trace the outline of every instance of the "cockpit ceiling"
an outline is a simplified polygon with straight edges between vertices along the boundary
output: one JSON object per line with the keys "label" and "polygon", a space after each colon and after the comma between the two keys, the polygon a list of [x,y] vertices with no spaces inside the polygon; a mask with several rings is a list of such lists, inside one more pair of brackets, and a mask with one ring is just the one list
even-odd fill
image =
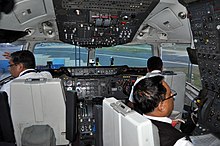
{"label": "cockpit ceiling", "polygon": [[38,17],[42,17],[42,16],[47,14],[47,12],[44,2],[44,0],[39,0],[35,1],[31,0],[26,0],[28,1],[21,1],[17,3],[15,7],[16,7],[13,12],[17,20],[20,24],[29,23],[27,22],[33,20],[31,19],[36,19]]}
{"label": "cockpit ceiling", "polygon": [[0,20],[0,29],[27,32],[26,35],[17,35],[22,38],[13,39],[8,36],[5,37],[4,41],[10,40],[8,41],[17,40],[38,41],[57,42],[61,41],[67,43],[79,46],[93,48],[113,46],[123,44],[132,43],[140,43],[163,42],[170,41],[188,43],[191,41],[188,21],[186,18],[182,19],[178,14],[186,15],[186,8],[177,1],[143,0],[135,0],[131,1],[123,0],[86,0],[88,1],[75,0],[15,0],[15,6],[13,10],[10,14],[3,14]]}

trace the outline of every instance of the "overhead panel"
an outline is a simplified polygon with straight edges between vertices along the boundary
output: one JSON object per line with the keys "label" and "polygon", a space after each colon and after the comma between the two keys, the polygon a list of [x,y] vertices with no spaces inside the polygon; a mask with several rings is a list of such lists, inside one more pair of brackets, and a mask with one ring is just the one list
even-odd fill
{"label": "overhead panel", "polygon": [[126,43],[131,42],[135,34],[142,23],[157,4],[160,0],[84,0],[86,1],[78,0],[53,0],[55,8],[56,17],[59,31],[59,37],[61,41],[72,44],[85,47],[95,47],[113,46]]}

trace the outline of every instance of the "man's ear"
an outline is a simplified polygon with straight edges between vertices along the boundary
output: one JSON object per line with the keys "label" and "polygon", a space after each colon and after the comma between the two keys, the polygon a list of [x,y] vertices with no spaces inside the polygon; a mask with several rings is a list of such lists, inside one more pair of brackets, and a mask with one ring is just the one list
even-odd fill
{"label": "man's ear", "polygon": [[158,106],[158,110],[161,112],[165,111],[165,107],[166,109],[165,105],[163,101],[159,102]]}
{"label": "man's ear", "polygon": [[17,64],[19,68],[20,72],[21,71],[25,70],[25,68],[23,64],[22,63],[18,63],[20,64]]}

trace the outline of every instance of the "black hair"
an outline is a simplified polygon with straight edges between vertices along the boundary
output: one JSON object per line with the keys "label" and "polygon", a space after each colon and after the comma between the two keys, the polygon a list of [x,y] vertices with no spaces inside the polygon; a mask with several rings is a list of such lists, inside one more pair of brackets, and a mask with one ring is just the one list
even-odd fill
{"label": "black hair", "polygon": [[163,63],[160,57],[157,56],[154,56],[150,57],[147,61],[147,67],[149,71],[158,70],[162,71],[163,65]]}
{"label": "black hair", "polygon": [[11,59],[15,65],[16,64],[22,63],[26,69],[35,69],[36,65],[35,62],[35,58],[32,52],[31,52],[27,50],[20,50],[22,51],[18,51],[11,53]]}
{"label": "black hair", "polygon": [[153,76],[155,77],[145,78],[143,79],[137,83],[134,87],[133,97],[134,99],[135,105],[134,109],[138,112],[142,114],[146,114],[152,112],[158,105],[164,98],[165,100],[166,89],[162,84],[163,76]]}

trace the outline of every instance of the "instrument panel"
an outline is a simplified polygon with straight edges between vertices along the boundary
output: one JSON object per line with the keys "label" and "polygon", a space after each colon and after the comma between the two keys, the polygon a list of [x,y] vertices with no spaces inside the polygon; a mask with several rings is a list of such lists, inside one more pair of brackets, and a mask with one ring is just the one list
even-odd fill
{"label": "instrument panel", "polygon": [[[202,86],[204,91],[207,90],[207,94],[200,97],[204,102],[202,106],[200,106],[199,114],[201,127],[205,127],[203,132],[210,131],[216,134],[217,137],[220,137],[219,130],[220,132],[220,119],[219,106],[220,100],[219,96],[220,90],[220,65],[219,67],[220,61],[220,0],[200,0],[200,1],[189,4],[188,8],[189,12],[189,16],[193,35],[194,44],[195,44],[197,60],[199,67],[201,78]],[[204,128],[199,128],[202,129]]]}
{"label": "instrument panel", "polygon": [[120,0],[83,0],[53,0],[58,27],[59,33],[59,37],[61,41],[79,46],[93,48],[114,46],[131,42],[139,27],[156,5],[158,4],[159,0],[126,0],[128,1]]}
{"label": "instrument panel", "polygon": [[[136,79],[139,75],[145,75],[147,71],[147,68],[131,68],[127,66],[102,66],[94,67],[96,66],[93,66],[89,67],[64,67],[57,70],[54,70],[50,72],[55,76],[59,75],[59,78],[61,78],[64,86],[67,91],[76,91],[79,99],[91,98],[102,97],[112,97],[112,96],[118,99],[124,99],[128,98],[129,89],[131,85]],[[56,75],[54,74],[59,73]]]}

